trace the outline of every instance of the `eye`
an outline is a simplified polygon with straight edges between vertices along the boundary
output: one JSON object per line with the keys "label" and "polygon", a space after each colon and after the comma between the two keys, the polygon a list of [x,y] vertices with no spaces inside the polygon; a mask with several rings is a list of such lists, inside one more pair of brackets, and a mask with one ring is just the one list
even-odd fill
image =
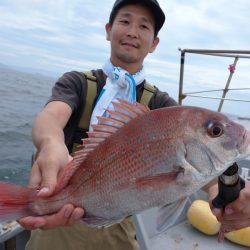
{"label": "eye", "polygon": [[208,135],[214,138],[217,137],[221,137],[219,136],[223,135],[224,131],[224,126],[221,124],[217,122],[211,121],[210,121],[207,126],[207,129]]}
{"label": "eye", "polygon": [[149,29],[148,26],[144,25],[142,25],[140,26],[144,29]]}
{"label": "eye", "polygon": [[120,23],[124,24],[128,24],[129,23],[128,20],[122,19],[124,20],[120,20]]}

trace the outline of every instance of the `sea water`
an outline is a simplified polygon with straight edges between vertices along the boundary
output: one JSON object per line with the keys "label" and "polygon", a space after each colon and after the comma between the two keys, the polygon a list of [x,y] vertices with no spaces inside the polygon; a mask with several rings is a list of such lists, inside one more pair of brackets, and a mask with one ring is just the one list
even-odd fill
{"label": "sea water", "polygon": [[31,138],[31,126],[36,113],[42,109],[50,94],[55,79],[37,74],[31,74],[20,72],[6,68],[0,68],[0,181],[14,182],[20,184],[26,184],[27,182],[31,165],[31,156],[34,150]]}

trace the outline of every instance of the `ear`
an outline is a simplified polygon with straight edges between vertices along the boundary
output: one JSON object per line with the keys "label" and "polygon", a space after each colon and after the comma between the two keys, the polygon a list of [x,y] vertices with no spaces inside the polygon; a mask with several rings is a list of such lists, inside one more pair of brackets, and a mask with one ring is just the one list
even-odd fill
{"label": "ear", "polygon": [[149,53],[155,52],[154,51],[156,48],[160,40],[159,37],[155,37],[152,42],[151,49],[150,47]]}
{"label": "ear", "polygon": [[111,26],[108,22],[105,26],[106,34],[106,40],[109,41],[110,41],[110,36]]}

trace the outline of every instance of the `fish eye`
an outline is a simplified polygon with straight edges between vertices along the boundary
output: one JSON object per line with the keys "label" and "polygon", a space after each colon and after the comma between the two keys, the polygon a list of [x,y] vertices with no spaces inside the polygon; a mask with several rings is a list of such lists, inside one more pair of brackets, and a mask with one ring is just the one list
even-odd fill
{"label": "fish eye", "polygon": [[219,137],[224,133],[224,129],[223,125],[217,122],[215,122],[211,121],[208,125],[207,127],[207,131],[209,135],[210,136],[216,138],[214,137]]}

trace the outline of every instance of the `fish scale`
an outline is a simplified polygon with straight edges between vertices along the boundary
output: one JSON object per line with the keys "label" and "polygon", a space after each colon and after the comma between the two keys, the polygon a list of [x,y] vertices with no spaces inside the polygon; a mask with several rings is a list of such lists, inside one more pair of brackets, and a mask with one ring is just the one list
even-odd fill
{"label": "fish scale", "polygon": [[[111,117],[98,117],[99,124],[93,126],[93,131],[89,133],[89,138],[83,140],[83,147],[73,155],[73,159],[65,168],[53,195],[48,198],[37,198],[34,190],[28,190],[24,187],[17,186],[0,183],[0,217],[15,219],[30,215],[41,215],[56,212],[65,204],[69,203],[85,208],[85,216],[82,220],[91,226],[109,226],[128,216],[142,211],[148,208],[170,204],[181,204],[183,198],[188,196],[195,192],[214,178],[222,173],[232,162],[250,155],[249,143],[250,133],[242,125],[232,122],[222,114],[202,108],[181,106],[164,108],[150,111],[146,106],[137,103],[131,104],[119,98],[113,105],[116,111],[110,111]],[[16,193],[23,193],[24,195],[17,197]],[[218,137],[215,132],[222,132]],[[7,210],[11,205],[12,211]]]}

